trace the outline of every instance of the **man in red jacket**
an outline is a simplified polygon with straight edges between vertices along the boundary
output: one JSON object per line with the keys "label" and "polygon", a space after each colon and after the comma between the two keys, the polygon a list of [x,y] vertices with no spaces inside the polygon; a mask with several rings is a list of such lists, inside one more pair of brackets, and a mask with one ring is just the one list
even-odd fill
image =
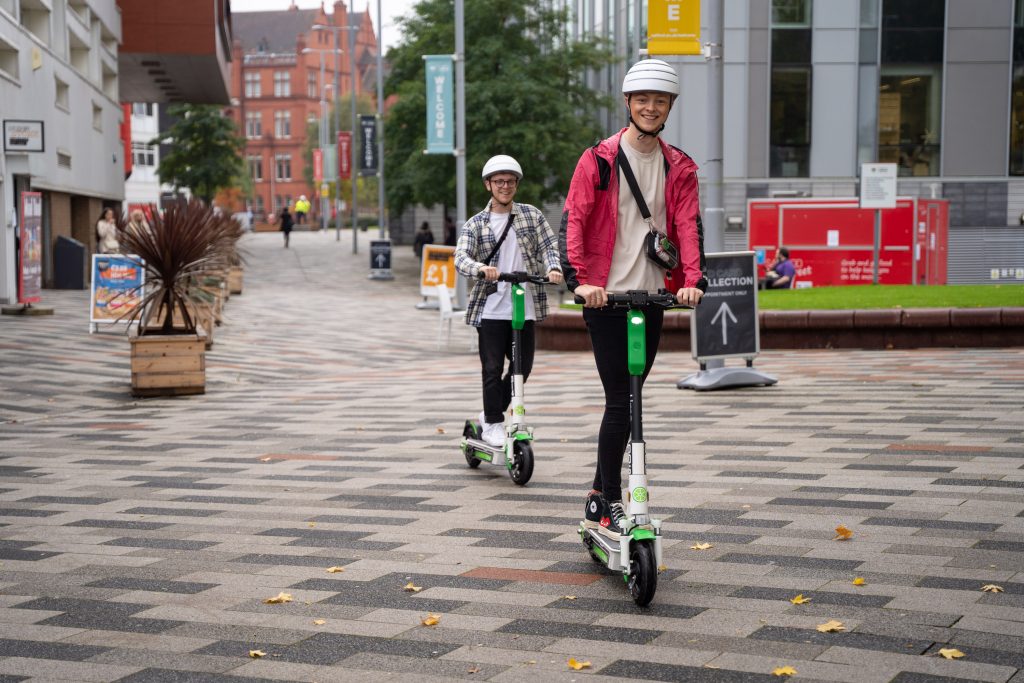
{"label": "man in red jacket", "polygon": [[[622,503],[621,472],[623,457],[629,436],[629,394],[625,310],[605,310],[606,292],[671,289],[681,304],[696,306],[707,287],[696,165],[684,152],[658,139],[679,92],[678,75],[664,60],[648,59],[634,64],[625,75],[622,90],[628,114],[628,127],[584,152],[575,169],[564,209],[560,233],[562,268],[567,287],[585,301],[584,315],[605,394],[605,410],[600,429],[596,475],[586,503],[585,524],[614,539],[627,532],[629,523]],[[667,271],[646,257],[645,238],[652,229],[669,238],[679,249],[679,264]],[[644,380],[653,364],[661,334],[664,309],[653,307],[646,311],[647,359]],[[623,175],[627,163],[644,201],[643,209]]]}

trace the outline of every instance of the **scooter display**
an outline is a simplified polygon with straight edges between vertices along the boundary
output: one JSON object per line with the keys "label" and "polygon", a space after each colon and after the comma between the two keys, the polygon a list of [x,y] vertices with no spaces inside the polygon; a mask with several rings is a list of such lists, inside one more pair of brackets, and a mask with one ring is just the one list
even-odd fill
{"label": "scooter display", "polygon": [[512,305],[512,351],[511,372],[512,376],[511,415],[505,426],[505,438],[503,446],[492,446],[482,439],[482,425],[475,419],[466,420],[461,445],[461,449],[470,468],[477,468],[482,461],[505,467],[509,473],[513,482],[521,486],[526,484],[532,476],[534,465],[534,456],[532,447],[533,429],[525,423],[524,380],[522,369],[522,355],[521,334],[525,323],[527,290],[521,285],[528,283],[539,285],[551,284],[546,277],[533,276],[525,272],[500,273],[497,280],[511,283]]}
{"label": "scooter display", "polygon": [[606,307],[626,310],[627,363],[630,380],[630,440],[627,450],[629,465],[627,501],[627,514],[632,526],[615,541],[580,522],[578,532],[592,559],[612,571],[621,573],[635,603],[639,606],[647,606],[654,597],[662,564],[661,520],[650,517],[649,505],[650,501],[646,471],[646,446],[643,439],[642,418],[642,380],[646,364],[646,320],[643,309],[652,306],[658,306],[666,309],[686,307],[679,304],[674,294],[664,289],[655,294],[641,290],[631,290],[624,293],[608,293]]}

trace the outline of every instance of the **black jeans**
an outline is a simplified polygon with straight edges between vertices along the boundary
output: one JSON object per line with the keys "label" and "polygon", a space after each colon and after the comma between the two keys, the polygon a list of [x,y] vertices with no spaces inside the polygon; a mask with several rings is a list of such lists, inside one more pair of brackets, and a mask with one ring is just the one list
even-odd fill
{"label": "black jeans", "polygon": [[[585,309],[582,313],[589,332],[598,371],[605,393],[605,410],[600,429],[598,444],[598,459],[593,488],[602,492],[609,502],[621,501],[621,471],[624,455],[630,436],[630,408],[629,377],[627,362],[626,310]],[[663,308],[651,307],[644,310],[646,322],[646,363],[643,379],[645,381],[654,363],[660,340],[664,316]]]}
{"label": "black jeans", "polygon": [[[482,368],[483,402],[485,418],[488,423],[504,422],[504,414],[510,405],[512,392],[512,370],[511,366],[513,329],[510,321],[483,319],[478,329],[479,353]],[[522,373],[525,381],[531,372],[535,353],[534,321],[526,321],[521,332],[521,345]],[[508,371],[503,375],[506,358],[509,362]]]}

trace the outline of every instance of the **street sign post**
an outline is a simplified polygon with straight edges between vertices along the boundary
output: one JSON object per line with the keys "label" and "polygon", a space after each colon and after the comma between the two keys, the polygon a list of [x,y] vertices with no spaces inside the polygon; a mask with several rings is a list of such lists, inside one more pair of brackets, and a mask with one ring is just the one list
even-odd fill
{"label": "street sign post", "polygon": [[[700,365],[700,372],[678,381],[677,387],[703,390],[776,384],[777,379],[753,369],[753,360],[759,353],[759,330],[755,252],[726,252],[706,255],[708,288],[698,307],[691,314],[691,354]],[[742,357],[746,362],[746,368],[715,367],[707,369],[708,361]]]}
{"label": "street sign post", "polygon": [[879,260],[881,236],[881,209],[891,209],[897,206],[897,163],[863,163],[861,167],[860,203],[861,209],[875,209],[872,284],[879,284]]}
{"label": "street sign post", "polygon": [[392,280],[394,277],[391,268],[391,243],[390,239],[370,240],[370,270],[369,279],[382,280]]}

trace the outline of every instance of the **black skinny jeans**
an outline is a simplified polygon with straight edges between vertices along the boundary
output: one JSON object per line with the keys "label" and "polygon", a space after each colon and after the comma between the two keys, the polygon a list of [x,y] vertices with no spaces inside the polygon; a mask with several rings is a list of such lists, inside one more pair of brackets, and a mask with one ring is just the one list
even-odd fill
{"label": "black skinny jeans", "polygon": [[[510,405],[512,392],[512,343],[513,331],[510,321],[483,319],[478,329],[479,354],[482,368],[483,402],[485,418],[488,423],[504,422],[504,414]],[[533,366],[535,348],[534,331],[534,321],[527,320],[521,332],[521,353],[524,382],[529,376]],[[509,362],[508,372],[503,376],[506,358]]]}
{"label": "black skinny jeans", "polygon": [[[602,492],[609,502],[621,501],[621,471],[624,455],[630,436],[630,400],[627,361],[626,310],[583,309],[583,316],[588,328],[597,367],[605,393],[605,410],[600,429],[598,444],[598,459],[593,488]],[[643,379],[645,381],[654,363],[662,331],[664,312],[661,308],[651,307],[644,310],[646,321],[646,363]]]}

